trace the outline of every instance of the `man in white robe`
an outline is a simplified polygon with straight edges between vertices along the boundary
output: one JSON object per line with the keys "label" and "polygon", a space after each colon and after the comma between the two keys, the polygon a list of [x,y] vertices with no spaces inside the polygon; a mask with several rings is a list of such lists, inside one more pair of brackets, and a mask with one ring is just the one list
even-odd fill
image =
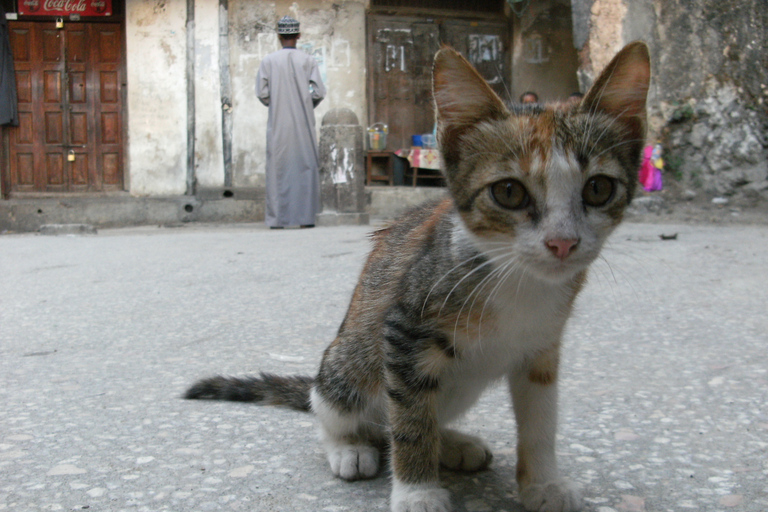
{"label": "man in white robe", "polygon": [[319,161],[316,135],[314,109],[325,97],[326,91],[315,58],[295,48],[300,35],[298,21],[286,16],[278,22],[278,34],[283,49],[266,56],[261,63],[257,76],[257,95],[260,101],[269,108],[267,132],[266,199],[265,223],[271,228],[277,229],[290,226],[313,227],[320,208],[319,173]]}

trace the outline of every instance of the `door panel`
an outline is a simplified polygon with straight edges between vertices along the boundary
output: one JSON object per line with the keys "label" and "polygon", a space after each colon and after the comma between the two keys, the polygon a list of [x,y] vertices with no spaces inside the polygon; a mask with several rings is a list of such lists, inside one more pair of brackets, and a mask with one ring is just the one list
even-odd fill
{"label": "door panel", "polygon": [[502,97],[509,96],[506,92],[510,76],[509,68],[504,64],[509,61],[508,26],[506,22],[476,22],[457,20],[446,20],[438,21],[416,17],[371,15],[368,20],[369,96],[369,123],[382,122],[389,124],[389,133],[386,149],[391,151],[411,147],[411,136],[432,132],[434,125],[431,82],[433,57],[442,42],[449,44],[458,50],[474,64],[489,83]]}
{"label": "door panel", "polygon": [[453,47],[468,59],[499,96],[510,100],[508,90],[511,75],[507,63],[510,56],[505,52],[508,47],[508,31],[506,25],[487,22],[470,22],[458,20],[445,21],[442,27],[444,36],[444,42]]}
{"label": "door panel", "polygon": [[431,131],[434,117],[431,101],[431,65],[432,57],[439,47],[439,28],[435,23],[425,22],[417,18],[399,18],[372,17],[369,21],[369,58],[373,61],[370,65],[369,86],[372,96],[369,112],[370,123],[383,122],[389,125],[387,149],[392,150],[411,146],[411,135]]}
{"label": "door panel", "polygon": [[94,37],[97,43],[92,62],[93,70],[93,92],[98,95],[99,115],[94,117],[94,145],[98,148],[94,156],[94,165],[100,169],[101,187],[105,190],[121,190],[123,185],[120,164],[122,157],[122,142],[121,67],[122,51],[119,46],[122,36],[119,25],[102,24],[97,27]]}
{"label": "door panel", "polygon": [[122,106],[123,56],[121,25],[108,23],[66,23],[64,29],[56,29],[52,22],[10,22],[9,27],[17,79],[20,127],[9,129],[10,192],[92,192],[123,190]]}

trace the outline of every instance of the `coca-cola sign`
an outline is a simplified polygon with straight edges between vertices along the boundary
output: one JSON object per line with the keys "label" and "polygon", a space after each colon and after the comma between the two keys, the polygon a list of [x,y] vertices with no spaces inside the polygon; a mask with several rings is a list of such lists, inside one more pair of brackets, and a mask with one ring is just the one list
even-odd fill
{"label": "coca-cola sign", "polygon": [[112,16],[112,0],[18,0],[18,15],[25,15],[48,16],[62,16],[79,15],[80,17],[89,16]]}

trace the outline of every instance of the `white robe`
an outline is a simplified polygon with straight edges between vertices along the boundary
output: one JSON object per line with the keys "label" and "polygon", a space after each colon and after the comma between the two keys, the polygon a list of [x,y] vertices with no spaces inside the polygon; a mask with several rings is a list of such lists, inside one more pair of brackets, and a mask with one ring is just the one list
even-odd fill
{"label": "white robe", "polygon": [[296,49],[284,48],[266,56],[261,63],[257,76],[256,92],[260,101],[269,108],[267,129],[266,202],[265,223],[271,227],[279,227],[315,224],[315,214],[320,211],[319,166],[314,109],[325,96],[326,92],[316,60],[306,53]]}

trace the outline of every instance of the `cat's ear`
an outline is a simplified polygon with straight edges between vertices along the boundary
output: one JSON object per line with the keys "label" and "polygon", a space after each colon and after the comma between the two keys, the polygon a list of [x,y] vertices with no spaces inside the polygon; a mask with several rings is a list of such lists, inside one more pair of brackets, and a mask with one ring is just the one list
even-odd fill
{"label": "cat's ear", "polygon": [[501,100],[483,78],[461,54],[449,47],[444,47],[435,54],[433,69],[433,96],[441,146],[445,152],[446,148],[454,147],[458,136],[467,129],[483,120],[500,119],[510,115]]}
{"label": "cat's ear", "polygon": [[613,117],[628,130],[629,138],[639,140],[645,138],[646,112],[646,102],[650,79],[650,57],[647,45],[639,40],[625,46],[612,60],[601,73],[586,95],[581,105],[582,109],[590,113],[603,112]]}

